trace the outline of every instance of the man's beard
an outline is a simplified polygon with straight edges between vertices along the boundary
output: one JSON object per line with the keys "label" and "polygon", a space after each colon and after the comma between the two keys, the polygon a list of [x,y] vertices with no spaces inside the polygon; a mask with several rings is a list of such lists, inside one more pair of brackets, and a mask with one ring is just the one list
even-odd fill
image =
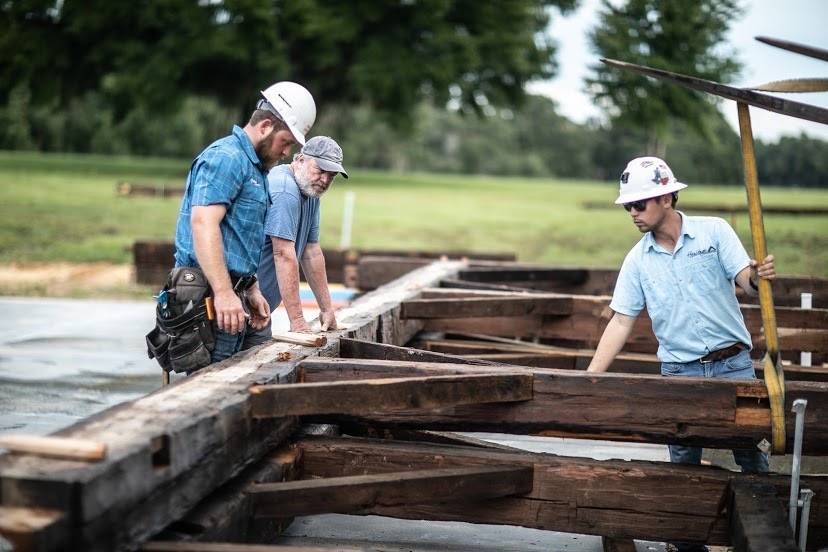
{"label": "man's beard", "polygon": [[270,134],[256,145],[254,149],[258,157],[264,168],[269,170],[273,167],[280,161],[281,157],[279,154],[273,154],[271,150],[275,137],[275,132],[271,132]]}
{"label": "man's beard", "polygon": [[313,182],[308,175],[308,171],[305,166],[301,166],[295,170],[294,178],[300,190],[305,196],[313,198],[319,198],[327,190],[319,190],[314,188]]}

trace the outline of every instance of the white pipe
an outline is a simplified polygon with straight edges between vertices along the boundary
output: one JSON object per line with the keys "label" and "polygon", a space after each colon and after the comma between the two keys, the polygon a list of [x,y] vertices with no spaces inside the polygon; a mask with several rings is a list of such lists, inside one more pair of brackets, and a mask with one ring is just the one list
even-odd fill
{"label": "white pipe", "polygon": [[351,239],[353,215],[355,199],[355,193],[352,191],[346,191],[344,198],[343,217],[341,231],[340,248],[345,249],[349,248],[351,244]]}
{"label": "white pipe", "polygon": [[796,524],[799,495],[799,488],[801,464],[801,452],[803,439],[804,425],[804,415],[807,404],[807,400],[803,399],[797,399],[793,402],[792,409],[796,416],[795,425],[795,435],[791,475],[791,487],[789,505],[789,524],[792,531],[796,532]]}
{"label": "white pipe", "polygon": [[[812,309],[812,293],[803,292],[801,295],[801,309]],[[805,366],[812,366],[812,357],[811,352],[800,352],[800,365]]]}

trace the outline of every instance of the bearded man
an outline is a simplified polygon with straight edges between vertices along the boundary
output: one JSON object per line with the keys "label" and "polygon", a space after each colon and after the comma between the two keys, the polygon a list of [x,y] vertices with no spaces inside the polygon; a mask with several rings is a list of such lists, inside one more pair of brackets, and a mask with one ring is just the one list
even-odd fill
{"label": "bearded man", "polygon": [[[319,136],[309,139],[290,164],[277,166],[268,175],[270,202],[265,224],[265,236],[257,274],[260,288],[272,312],[283,302],[290,322],[290,331],[308,333],[312,331],[304,317],[299,292],[299,263],[320,308],[319,319],[322,331],[335,330],[337,324],[328,287],[324,255],[319,244],[320,212],[320,197],[328,190],[337,174],[349,178],[342,164],[342,149],[331,137]],[[243,350],[269,341],[272,337],[271,323],[269,322],[260,330],[246,334]]]}
{"label": "bearded man", "polygon": [[[270,310],[256,282],[255,273],[259,264],[260,246],[269,199],[267,191],[267,173],[280,160],[288,155],[293,144],[305,144],[305,136],[315,121],[316,107],[311,93],[297,82],[281,81],[262,91],[262,97],[244,128],[234,126],[231,135],[214,142],[195,158],[190,169],[177,223],[175,266],[202,272],[212,291],[212,306],[208,315],[216,321],[215,343],[209,347],[211,355],[207,363],[220,361],[239,351],[248,328],[260,329],[269,322]],[[191,271],[189,282],[195,278]]]}

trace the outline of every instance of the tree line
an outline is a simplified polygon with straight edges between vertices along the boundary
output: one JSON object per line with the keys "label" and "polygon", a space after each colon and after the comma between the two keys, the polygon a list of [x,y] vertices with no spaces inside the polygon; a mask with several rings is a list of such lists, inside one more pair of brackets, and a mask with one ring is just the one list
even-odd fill
{"label": "tree line", "polygon": [[[317,0],[253,0],[246,2],[150,1],[124,4],[105,0],[0,2],[0,148],[7,149],[189,157],[248,117],[258,89],[278,77],[308,84],[321,110],[313,133],[333,135],[343,144],[349,164],[356,167],[443,172],[614,179],[630,157],[648,154],[665,155],[680,178],[694,182],[741,183],[741,166],[738,135],[727,125],[709,97],[595,63],[585,85],[606,116],[600,121],[577,124],[560,115],[553,100],[525,94],[527,81],[552,78],[556,72],[556,43],[549,33],[551,20],[576,8],[579,0],[518,0],[494,3],[471,0],[428,0],[328,2]],[[727,82],[742,68],[737,56],[722,44],[729,28],[740,12],[739,1],[604,0],[590,38],[595,54]],[[761,182],[785,186],[828,186],[828,143],[804,135],[756,145]]]}

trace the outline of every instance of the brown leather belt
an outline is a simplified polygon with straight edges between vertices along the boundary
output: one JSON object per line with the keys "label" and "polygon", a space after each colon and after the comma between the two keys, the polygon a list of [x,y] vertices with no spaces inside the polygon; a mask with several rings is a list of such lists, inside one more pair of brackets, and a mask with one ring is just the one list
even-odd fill
{"label": "brown leather belt", "polygon": [[729,358],[748,348],[744,343],[736,343],[728,347],[711,352],[699,359],[700,363],[704,364]]}

